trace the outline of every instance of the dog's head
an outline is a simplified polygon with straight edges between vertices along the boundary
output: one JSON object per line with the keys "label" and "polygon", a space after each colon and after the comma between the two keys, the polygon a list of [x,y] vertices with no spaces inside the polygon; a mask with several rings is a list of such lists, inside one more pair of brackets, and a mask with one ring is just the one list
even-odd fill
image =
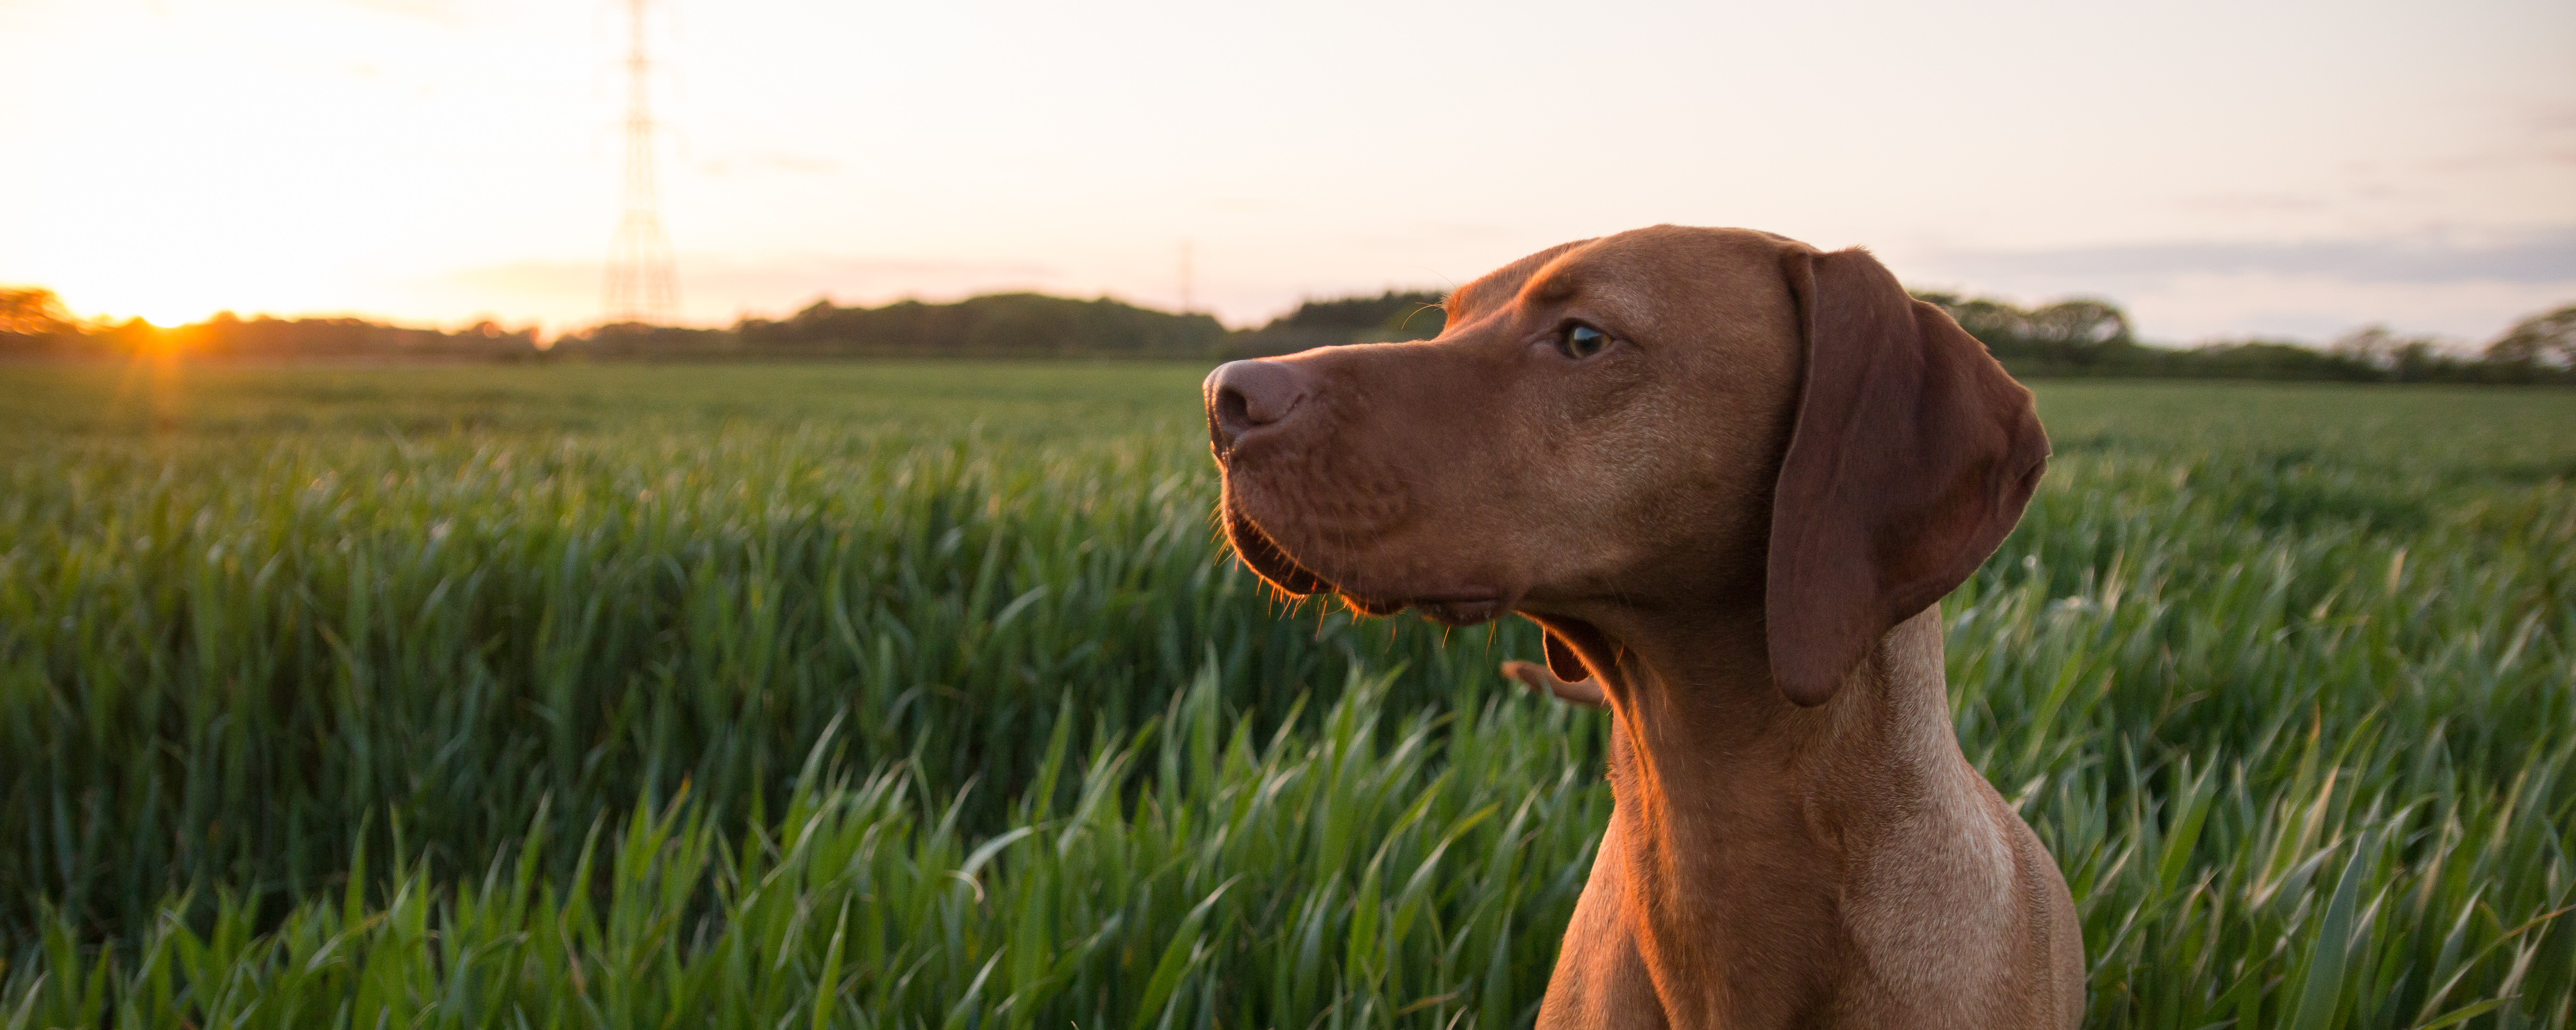
{"label": "dog's head", "polygon": [[1876,639],[1965,580],[2018,521],[2048,452],[2028,394],[1938,308],[1916,301],[1865,251],[1824,252],[1769,233],[1662,226],[1554,247],[1515,262],[1452,293],[1442,334],[1430,341],[1334,347],[1218,368],[1204,385],[1212,442],[1225,479],[1220,518],[1240,557],[1269,582],[1292,595],[1337,591],[1358,611],[1386,615],[1412,605],[1451,625],[1522,611],[1555,626],[1605,605],[1705,608],[1763,620],[1773,678],[1791,701],[1822,703]]}

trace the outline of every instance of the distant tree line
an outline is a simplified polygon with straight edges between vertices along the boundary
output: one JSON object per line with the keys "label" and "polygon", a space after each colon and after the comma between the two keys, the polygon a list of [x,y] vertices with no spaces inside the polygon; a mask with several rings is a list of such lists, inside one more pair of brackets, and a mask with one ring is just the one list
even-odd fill
{"label": "distant tree line", "polygon": [[[2321,348],[2284,340],[2223,340],[2184,349],[2138,343],[2128,314],[2110,301],[2082,297],[2029,308],[1995,299],[1919,290],[1915,295],[1944,309],[2016,375],[2035,377],[2095,376],[2399,382],[2512,383],[2576,383],[2576,304],[2528,317],[2474,355],[2461,353],[2429,337],[2399,335],[2380,325],[2355,331]],[[1445,317],[1441,293],[1391,290],[1379,295],[1313,300],[1260,328],[1228,335],[1223,357],[1267,356],[1333,344],[1421,339],[1438,335]]]}
{"label": "distant tree line", "polygon": [[782,321],[747,316],[728,329],[688,329],[627,323],[606,325],[559,339],[553,349],[565,354],[610,358],[679,359],[725,357],[827,358],[832,357],[1126,357],[1203,358],[1216,354],[1227,332],[1211,315],[1166,313],[1107,298],[1081,300],[1031,293],[983,295],[944,305],[906,299],[878,307],[841,307],[822,299]]}
{"label": "distant tree line", "polygon": [[[86,322],[73,318],[47,289],[0,287],[0,358],[151,355],[257,359],[676,360],[902,357],[1123,357],[1209,360],[1276,355],[1322,346],[1432,338],[1443,328],[1442,294],[1421,289],[1312,300],[1260,327],[1229,331],[1207,314],[1163,312],[1108,298],[1084,300],[1029,293],[993,294],[942,304],[905,300],[876,307],[844,307],[820,300],[784,320],[747,317],[726,328],[686,328],[626,323],[597,326],[541,345],[533,329],[508,330],[488,321],[454,331],[397,327],[350,318],[242,319],[225,312],[207,321],[163,330],[142,321]],[[1990,298],[1920,291],[1915,295],[1945,309],[2017,375],[2415,382],[2576,384],[2576,304],[2529,316],[2474,353],[2373,325],[2318,347],[2287,340],[2246,339],[2175,348],[2140,344],[2125,311],[2107,300],[2077,298],[2028,308]]]}
{"label": "distant tree line", "polygon": [[87,322],[71,317],[51,290],[29,287],[0,287],[0,357],[84,358],[164,355],[243,359],[519,360],[537,352],[535,329],[508,330],[489,320],[453,332],[388,325],[355,318],[241,318],[226,310],[203,322],[162,329],[135,317],[124,322]]}
{"label": "distant tree line", "polygon": [[1445,321],[1444,294],[1430,291],[1390,289],[1378,295],[1306,300],[1294,310],[1257,329],[1235,332],[1226,339],[1222,356],[1230,358],[1275,356],[1320,346],[1427,339],[1438,335]]}
{"label": "distant tree line", "polygon": [[2348,333],[2320,349],[2289,340],[2248,339],[2215,341],[2186,348],[2150,346],[2135,341],[2127,314],[2108,301],[2080,297],[2028,309],[1990,298],[1965,298],[1949,293],[1918,291],[1915,296],[1943,308],[2017,376],[2086,376],[2351,381],[2355,382],[2576,383],[2576,304],[2525,318],[2475,354],[2458,351],[2431,337],[2400,335],[2379,324]]}

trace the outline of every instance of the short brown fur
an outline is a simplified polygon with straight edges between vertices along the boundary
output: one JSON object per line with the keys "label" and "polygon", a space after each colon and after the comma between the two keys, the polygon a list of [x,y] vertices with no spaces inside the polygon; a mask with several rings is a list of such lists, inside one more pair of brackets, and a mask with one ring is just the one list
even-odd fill
{"label": "short brown fur", "polygon": [[[1432,341],[1327,348],[1210,376],[1207,405],[1225,484],[1221,518],[1247,564],[1289,593],[1334,592],[1374,615],[1414,606],[1447,623],[1469,623],[1516,611],[1547,628],[1555,677],[1524,666],[1514,674],[1614,716],[1609,773],[1617,805],[1549,986],[1540,1027],[2074,1027],[2083,1009],[2082,948],[2065,883],[2030,829],[1962,758],[1949,718],[1938,599],[1969,575],[2019,519],[2047,450],[2027,394],[1942,313],[1913,300],[1863,251],[1825,253],[1765,232],[1662,226],[1551,248],[1453,293],[1443,333]],[[1578,360],[1558,345],[1574,322],[1606,332],[1610,346]]]}

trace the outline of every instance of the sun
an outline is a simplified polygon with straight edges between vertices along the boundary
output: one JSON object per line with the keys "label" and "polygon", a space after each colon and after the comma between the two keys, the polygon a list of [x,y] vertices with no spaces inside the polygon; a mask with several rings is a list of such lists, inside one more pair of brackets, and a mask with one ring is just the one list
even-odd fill
{"label": "sun", "polygon": [[229,306],[224,293],[248,291],[235,289],[235,279],[213,276],[200,276],[196,282],[170,282],[168,277],[155,276],[150,279],[127,282],[127,289],[110,291],[105,308],[119,312],[113,319],[120,322],[130,317],[139,317],[156,327],[166,329],[210,319],[216,312]]}
{"label": "sun", "polygon": [[178,303],[145,304],[133,317],[138,317],[157,328],[168,329],[193,322],[206,320],[211,314],[192,305]]}

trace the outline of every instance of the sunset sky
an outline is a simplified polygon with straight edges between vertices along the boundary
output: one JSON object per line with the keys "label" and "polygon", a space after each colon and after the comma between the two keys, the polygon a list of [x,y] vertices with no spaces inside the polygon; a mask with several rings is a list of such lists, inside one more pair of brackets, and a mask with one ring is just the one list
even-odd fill
{"label": "sunset sky", "polygon": [[[664,221],[676,246],[688,321],[788,313],[821,295],[848,304],[1020,288],[1175,306],[1181,241],[1193,244],[1199,305],[1233,324],[1258,323],[1310,295],[1455,284],[1553,242],[1660,222],[1753,226],[1828,246],[1868,244],[1909,283],[2034,301],[2081,293],[2119,300],[2157,342],[2275,333],[2320,340],[2369,322],[2483,342],[2515,317],[2576,298],[2576,4],[2549,2],[1767,3],[902,4],[663,0],[656,21]],[[484,0],[1,0],[0,282],[52,286],[76,312],[177,323],[215,312],[349,313],[446,326],[488,316],[562,331],[594,320],[620,193],[623,3]]]}

